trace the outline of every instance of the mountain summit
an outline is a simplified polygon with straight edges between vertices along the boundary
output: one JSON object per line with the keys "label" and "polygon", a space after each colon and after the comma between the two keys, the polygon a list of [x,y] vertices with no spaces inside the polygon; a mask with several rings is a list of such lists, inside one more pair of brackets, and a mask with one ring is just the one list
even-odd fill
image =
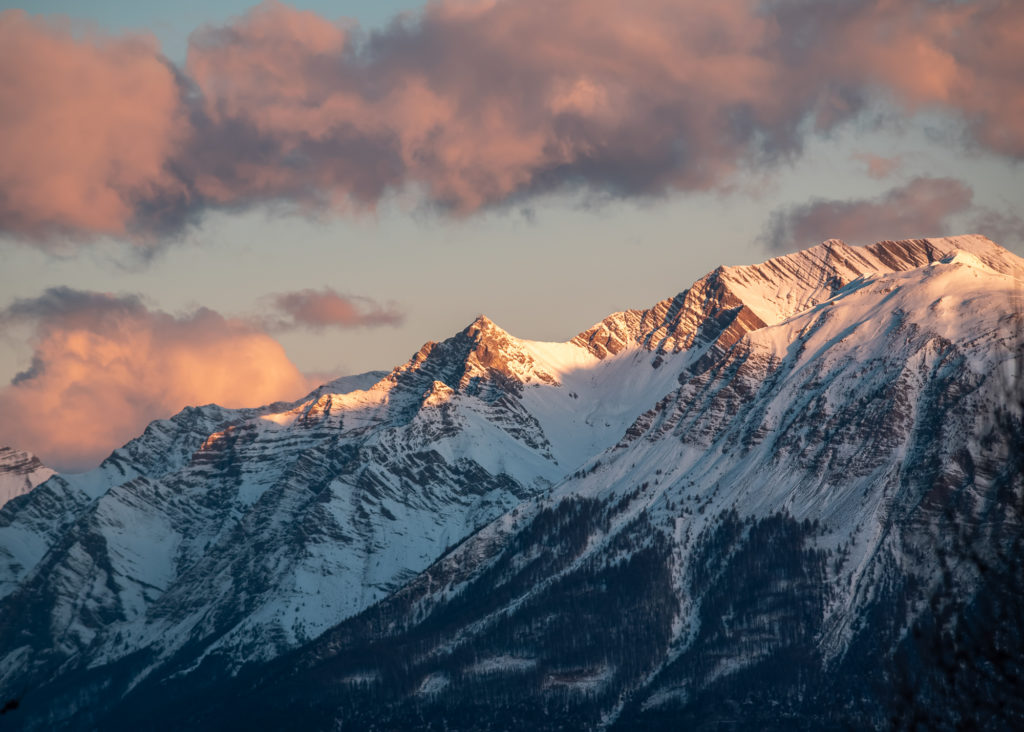
{"label": "mountain summit", "polygon": [[575,337],[573,342],[586,346],[601,358],[638,345],[649,350],[675,352],[693,347],[695,343],[718,343],[720,348],[728,348],[746,332],[776,324],[832,297],[841,289],[857,279],[873,275],[911,270],[933,263],[957,251],[969,252],[995,271],[1019,277],[1024,275],[1021,259],[983,237],[975,235],[933,239],[884,241],[865,247],[853,247],[839,240],[830,240],[809,249],[775,258],[756,265],[719,268],[697,281],[688,289],[645,310],[632,310],[616,313]]}
{"label": "mountain summit", "polygon": [[7,447],[0,447],[0,508],[12,499],[29,492],[32,488],[41,483],[53,475],[54,471],[44,466],[34,454]]}
{"label": "mountain summit", "polygon": [[[875,726],[897,721],[898,711],[964,715],[958,693],[996,699],[1017,680],[1000,670],[950,683],[937,660],[960,628],[982,627],[1001,649],[1021,647],[1020,629],[991,618],[1013,606],[1014,566],[1003,559],[1021,548],[1024,402],[1020,377],[1024,261],[981,236],[846,245],[836,240],[752,266],[722,267],[648,309],[617,312],[563,344],[517,339],[483,316],[447,340],[429,343],[390,373],[325,385],[295,403],[231,411],[208,404],[153,424],[89,475],[54,476],[0,511],[0,689],[10,698],[25,693],[18,715],[27,728],[442,727],[461,729],[649,728],[743,724],[765,728]],[[982,710],[969,720],[992,724],[1004,717]],[[989,640],[969,648],[988,661]]]}

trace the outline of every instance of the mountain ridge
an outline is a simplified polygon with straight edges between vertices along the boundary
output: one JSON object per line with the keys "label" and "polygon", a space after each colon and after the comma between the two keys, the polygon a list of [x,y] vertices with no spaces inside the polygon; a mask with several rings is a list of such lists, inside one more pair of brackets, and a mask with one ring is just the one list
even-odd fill
{"label": "mountain ridge", "polygon": [[45,466],[38,457],[29,452],[7,447],[0,446],[0,508],[11,500],[27,493],[33,488],[55,474],[53,470]]}
{"label": "mountain ridge", "polygon": [[[999,414],[1018,427],[1022,415],[997,401],[998,374],[1020,331],[1020,314],[1006,308],[1024,277],[1024,262],[986,239],[970,236],[849,246],[836,241],[746,267],[722,267],[647,310],[616,313],[562,344],[516,339],[482,315],[445,342],[425,344],[408,362],[343,394],[323,386],[295,403],[244,410],[195,407],[157,423],[86,476],[55,476],[0,514],[0,553],[6,618],[33,617],[32,625],[0,623],[4,690],[21,677],[45,684],[60,668],[63,702],[35,723],[69,722],[84,688],[110,688],[144,701],[164,687],[226,678],[312,642],[314,658],[417,631],[425,617],[450,617],[463,595],[493,597],[498,604],[483,618],[464,608],[452,627],[476,644],[503,615],[527,639],[542,631],[515,625],[521,612],[539,612],[565,582],[619,587],[618,562],[635,562],[659,582],[637,588],[637,602],[660,608],[650,634],[636,640],[651,655],[631,672],[627,654],[566,670],[534,644],[531,657],[492,640],[453,676],[437,650],[424,645],[408,683],[445,689],[457,679],[507,678],[515,667],[537,681],[525,695],[546,709],[547,689],[589,689],[602,726],[694,699],[779,652],[771,643],[745,664],[723,650],[726,666],[658,685],[654,680],[725,636],[702,636],[700,620],[719,584],[691,561],[703,554],[735,574],[731,556],[754,541],[781,542],[811,630],[791,643],[826,660],[848,658],[861,637],[851,624],[878,605],[867,592],[880,577],[910,582],[885,562],[903,562],[924,593],[935,586],[935,568],[919,557],[908,563],[901,533],[923,542],[912,521],[944,522],[929,505],[939,499],[907,466],[912,453],[952,492],[967,477],[950,428],[973,438],[973,491],[982,497],[1015,480],[999,472],[1010,459],[1005,436],[983,436],[969,415]],[[395,630],[352,635],[373,612],[395,612]],[[634,703],[607,704],[612,687]],[[397,694],[395,715],[418,698]],[[900,510],[913,518],[906,528],[892,529]],[[566,550],[556,557],[539,537]],[[607,617],[607,629],[631,635]],[[131,531],[146,526],[145,543]]]}

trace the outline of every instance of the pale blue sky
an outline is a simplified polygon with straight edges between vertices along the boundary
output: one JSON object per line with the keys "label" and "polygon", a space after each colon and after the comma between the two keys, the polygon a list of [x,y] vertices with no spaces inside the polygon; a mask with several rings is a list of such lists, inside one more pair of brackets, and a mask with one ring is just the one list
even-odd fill
{"label": "pale blue sky", "polygon": [[[150,0],[34,0],[28,3],[0,0],[0,9],[19,8],[34,14],[58,14],[89,21],[106,30],[116,32],[141,30],[152,33],[160,40],[163,51],[172,60],[179,63],[184,60],[189,32],[204,24],[221,24],[233,17],[243,14],[256,3],[246,0],[178,0],[174,2],[154,2]],[[404,0],[376,0],[372,2],[317,0],[301,0],[287,3],[296,8],[311,10],[329,19],[353,18],[368,29],[383,26],[397,13],[417,7],[421,4]]]}

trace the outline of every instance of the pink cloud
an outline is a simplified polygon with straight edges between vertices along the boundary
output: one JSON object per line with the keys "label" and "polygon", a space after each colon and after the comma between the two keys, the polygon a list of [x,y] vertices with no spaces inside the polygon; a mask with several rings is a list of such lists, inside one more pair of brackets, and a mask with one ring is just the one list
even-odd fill
{"label": "pink cloud", "polygon": [[404,319],[402,312],[394,304],[382,305],[366,297],[339,294],[328,288],[320,290],[309,289],[279,294],[272,297],[273,307],[284,316],[268,319],[267,325],[273,329],[308,328],[316,330],[332,327],[339,328],[350,328],[400,325]]}
{"label": "pink cloud", "polygon": [[209,208],[242,208],[269,202],[340,212],[374,207],[387,192],[413,191],[417,198],[460,215],[556,189],[579,187],[626,196],[729,187],[740,169],[773,164],[799,152],[808,128],[825,129],[857,116],[873,99],[886,98],[908,114],[931,108],[960,115],[974,143],[1016,159],[1024,154],[1024,2],[912,0],[851,0],[835,3],[787,0],[710,3],[703,0],[531,0],[472,2],[437,1],[371,35],[271,1],[224,26],[200,28],[192,37],[185,69],[173,69],[147,38],[72,34],[66,27],[13,12],[0,15],[0,101],[8,112],[0,124],[0,229],[38,240],[65,233],[146,237],[173,231]]}
{"label": "pink cloud", "polygon": [[[462,213],[575,181],[624,193],[654,193],[670,188],[703,188],[723,181],[758,135],[768,129],[773,142],[784,146],[800,117],[799,90],[786,91],[780,66],[757,54],[771,28],[771,20],[750,15],[742,5],[649,1],[634,7],[603,0],[551,3],[529,0],[513,3],[437,3],[428,6],[418,21],[360,41],[325,21],[268,3],[228,28],[204,29],[194,35],[186,69],[204,95],[206,113],[213,124],[238,130],[233,146],[262,151],[260,156],[233,154],[199,185],[205,195],[225,203],[286,193],[293,200],[373,206],[388,189],[417,187],[433,202]],[[764,86],[778,87],[775,94],[763,94]]]}
{"label": "pink cloud", "polygon": [[905,185],[896,187],[875,198],[846,200],[831,200],[821,199],[775,212],[761,238],[768,247],[777,250],[791,250],[813,245],[830,238],[838,238],[854,244],[866,244],[881,240],[946,235],[949,231],[949,218],[972,210],[973,190],[963,182],[947,178],[915,178]]}
{"label": "pink cloud", "polygon": [[63,233],[130,235],[136,221],[151,229],[159,221],[158,209],[145,216],[141,210],[162,198],[187,196],[187,190],[167,169],[190,133],[174,69],[159,56],[154,38],[143,36],[108,37],[94,32],[76,35],[68,23],[36,19],[17,9],[0,13],[0,160],[0,228],[17,234],[52,238]]}
{"label": "pink cloud", "polygon": [[[1024,45],[1024,4],[999,0],[976,0],[968,2],[913,0],[857,0],[849,4],[824,4],[821,13],[812,14],[821,21],[811,27],[819,37],[807,59],[815,64],[815,74],[833,82],[877,87],[910,111],[931,107],[952,110],[962,115],[977,142],[996,152],[1016,158],[1024,157],[1024,56],[1019,52]],[[799,1],[788,4],[799,9]]]}
{"label": "pink cloud", "polygon": [[0,323],[30,323],[35,329],[33,366],[0,391],[0,444],[16,445],[37,453],[48,464],[61,469],[83,469],[95,465],[113,449],[140,433],[149,421],[170,416],[185,406],[215,403],[230,407],[252,406],[301,396],[310,385],[273,338],[238,320],[228,319],[206,308],[180,316],[148,309],[138,298],[53,288],[37,298],[16,301],[0,313]]}

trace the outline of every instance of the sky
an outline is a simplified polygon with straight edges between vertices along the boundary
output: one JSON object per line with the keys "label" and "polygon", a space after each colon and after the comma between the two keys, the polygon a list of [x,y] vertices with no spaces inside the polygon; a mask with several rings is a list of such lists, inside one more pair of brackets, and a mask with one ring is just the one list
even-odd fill
{"label": "sky", "polygon": [[739,0],[725,4],[690,0],[463,0],[447,2],[138,2],[42,0],[25,5],[0,3],[0,443],[34,451],[58,470],[87,470],[153,420],[195,403],[248,406],[297,397],[328,378],[399,365],[428,340],[446,339],[483,313],[517,337],[563,341],[611,313],[669,298],[718,265],[753,263],[834,237],[859,245],[890,238],[981,232],[1018,254],[1024,253],[1024,4],[1010,0]]}

